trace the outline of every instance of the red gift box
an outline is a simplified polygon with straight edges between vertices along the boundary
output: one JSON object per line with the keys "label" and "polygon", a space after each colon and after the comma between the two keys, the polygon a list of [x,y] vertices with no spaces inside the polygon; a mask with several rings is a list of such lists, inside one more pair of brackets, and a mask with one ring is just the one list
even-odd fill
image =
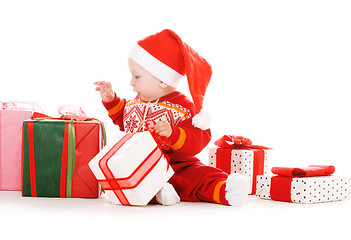
{"label": "red gift box", "polygon": [[101,132],[100,123],[92,122],[79,122],[75,122],[76,136],[76,152],[75,150],[76,157],[74,177],[72,181],[72,197],[77,197],[96,198],[100,195],[99,186],[96,178],[90,169],[88,165],[89,161],[97,154],[98,154],[102,147],[102,140]]}
{"label": "red gift box", "polygon": [[[94,175],[89,168],[88,163],[100,150],[102,146],[101,128],[100,123],[92,121],[78,121],[54,120],[43,120],[35,121],[31,120],[24,123],[23,158],[23,185],[22,192],[23,196],[62,197],[93,198],[97,198],[100,194],[98,182]],[[69,149],[68,143],[70,138],[69,134],[72,129],[74,142],[73,149],[74,159],[70,164],[68,155]]]}

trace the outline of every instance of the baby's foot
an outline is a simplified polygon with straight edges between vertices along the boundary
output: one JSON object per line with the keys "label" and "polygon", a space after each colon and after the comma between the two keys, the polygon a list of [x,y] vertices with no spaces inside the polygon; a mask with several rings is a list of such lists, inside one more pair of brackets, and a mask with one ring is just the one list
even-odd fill
{"label": "baby's foot", "polygon": [[240,174],[236,173],[233,173],[228,176],[226,183],[225,193],[225,197],[229,204],[233,206],[237,206],[241,205],[245,202],[248,197],[250,187],[248,178]]}
{"label": "baby's foot", "polygon": [[180,202],[180,198],[176,192],[174,188],[171,184],[167,182],[162,188],[156,195],[156,199],[158,203],[163,205],[166,206],[172,205],[176,204]]}

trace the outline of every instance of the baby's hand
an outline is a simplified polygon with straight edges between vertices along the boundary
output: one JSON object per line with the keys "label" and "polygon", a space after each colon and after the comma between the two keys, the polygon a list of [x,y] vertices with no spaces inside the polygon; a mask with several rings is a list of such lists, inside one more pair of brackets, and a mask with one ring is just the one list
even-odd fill
{"label": "baby's hand", "polygon": [[103,102],[110,102],[114,100],[115,94],[112,89],[112,86],[110,82],[100,81],[98,82],[94,82],[94,86],[95,84],[96,86],[95,90],[100,92],[101,98]]}
{"label": "baby's hand", "polygon": [[154,128],[154,131],[161,136],[170,137],[172,133],[172,128],[168,122],[166,121],[161,121],[157,122]]}

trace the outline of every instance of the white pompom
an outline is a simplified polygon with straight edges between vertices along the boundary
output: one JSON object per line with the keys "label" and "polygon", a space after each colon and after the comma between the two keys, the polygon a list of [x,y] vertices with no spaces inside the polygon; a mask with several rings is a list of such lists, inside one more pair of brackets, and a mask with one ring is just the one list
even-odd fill
{"label": "white pompom", "polygon": [[192,124],[197,128],[204,130],[205,130],[209,129],[212,122],[211,115],[207,112],[202,110],[202,111],[194,116],[192,120]]}

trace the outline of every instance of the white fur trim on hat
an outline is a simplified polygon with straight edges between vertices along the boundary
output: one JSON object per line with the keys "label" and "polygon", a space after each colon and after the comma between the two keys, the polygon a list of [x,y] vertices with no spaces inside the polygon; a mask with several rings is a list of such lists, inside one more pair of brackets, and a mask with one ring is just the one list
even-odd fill
{"label": "white fur trim on hat", "polygon": [[211,115],[206,111],[202,110],[197,114],[193,117],[192,122],[193,126],[194,126],[200,129],[205,130],[209,129],[211,125],[212,121]]}
{"label": "white fur trim on hat", "polygon": [[183,76],[153,56],[140,46],[136,44],[129,54],[129,58],[133,60],[142,67],[155,77],[159,79],[161,81],[172,87],[176,88],[180,80]]}

